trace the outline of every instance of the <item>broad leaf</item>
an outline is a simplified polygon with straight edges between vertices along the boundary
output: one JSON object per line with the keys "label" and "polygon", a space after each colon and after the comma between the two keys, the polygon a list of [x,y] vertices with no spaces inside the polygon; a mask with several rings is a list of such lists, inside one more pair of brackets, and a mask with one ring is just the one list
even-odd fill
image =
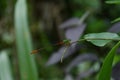
{"label": "broad leaf", "polygon": [[79,24],[80,20],[79,18],[72,18],[68,20],[61,24],[59,27],[63,29],[66,28],[70,28],[72,26],[77,26]]}
{"label": "broad leaf", "polygon": [[[57,52],[53,53],[46,64],[46,66],[52,65],[58,63],[61,59],[61,57],[65,48],[66,47],[61,47]],[[72,47],[69,47],[63,58],[63,59],[66,58],[71,55],[76,51],[75,46],[70,46]]]}
{"label": "broad leaf", "polygon": [[83,15],[83,17],[82,15],[80,19],[78,18],[72,18],[66,21],[59,26],[59,27],[63,29],[68,28],[74,26],[79,26],[84,23],[84,21],[88,16],[90,13],[90,11],[86,11]]}
{"label": "broad leaf", "polygon": [[66,30],[65,34],[66,38],[72,40],[70,41],[75,41],[79,39],[82,35],[86,27],[86,24],[82,24],[80,25],[79,25],[75,27],[71,28],[67,30]]}
{"label": "broad leaf", "polygon": [[112,68],[113,61],[116,51],[120,45],[120,40],[111,50],[106,57],[104,61],[101,69],[98,77],[98,80],[110,80],[111,76]]}
{"label": "broad leaf", "polygon": [[104,46],[111,41],[112,41],[112,39],[120,37],[117,35],[118,34],[107,32],[103,32],[101,33],[94,33],[86,34],[84,37],[86,40],[92,43],[97,46],[101,46],[100,47]]}

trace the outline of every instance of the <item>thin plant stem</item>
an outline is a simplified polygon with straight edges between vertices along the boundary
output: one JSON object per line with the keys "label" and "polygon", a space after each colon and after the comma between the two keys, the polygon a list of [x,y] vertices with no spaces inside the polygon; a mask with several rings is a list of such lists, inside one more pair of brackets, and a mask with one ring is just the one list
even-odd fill
{"label": "thin plant stem", "polygon": [[61,64],[63,61],[63,59],[66,52],[69,47],[70,46],[65,46],[65,48],[61,57]]}

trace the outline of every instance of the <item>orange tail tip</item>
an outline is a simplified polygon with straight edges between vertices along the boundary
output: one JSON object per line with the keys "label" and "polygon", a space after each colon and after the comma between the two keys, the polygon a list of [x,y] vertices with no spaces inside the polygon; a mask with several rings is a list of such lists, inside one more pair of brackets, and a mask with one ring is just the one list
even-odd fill
{"label": "orange tail tip", "polygon": [[65,43],[61,41],[62,42],[59,42],[55,44],[54,45],[54,46],[63,45]]}
{"label": "orange tail tip", "polygon": [[34,50],[30,53],[32,54],[35,54],[45,49],[46,48],[41,48],[39,49]]}
{"label": "orange tail tip", "polygon": [[33,54],[39,53],[38,52],[38,50],[34,50],[30,53]]}

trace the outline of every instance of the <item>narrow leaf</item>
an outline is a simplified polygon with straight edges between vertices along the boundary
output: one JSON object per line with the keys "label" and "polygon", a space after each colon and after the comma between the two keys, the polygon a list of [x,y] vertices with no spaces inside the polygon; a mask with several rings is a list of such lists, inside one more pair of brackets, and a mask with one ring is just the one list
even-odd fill
{"label": "narrow leaf", "polygon": [[13,80],[12,71],[11,73],[12,69],[10,65],[10,63],[7,53],[4,51],[3,50],[0,54],[0,80]]}
{"label": "narrow leaf", "polygon": [[116,51],[120,45],[120,40],[110,51],[106,57],[104,61],[101,69],[98,77],[98,80],[110,80],[112,71],[112,65],[113,61]]}
{"label": "narrow leaf", "polygon": [[100,47],[104,46],[111,41],[112,41],[112,39],[120,37],[117,35],[118,34],[107,32],[103,32],[101,33],[94,33],[86,34],[84,37],[86,40],[92,43],[97,46],[101,46]]}
{"label": "narrow leaf", "polygon": [[107,4],[120,4],[120,1],[106,1]]}
{"label": "narrow leaf", "polygon": [[118,18],[117,18],[110,23],[114,23],[120,21],[120,17]]}
{"label": "narrow leaf", "polygon": [[15,20],[14,18],[15,22],[15,26],[16,38],[16,42],[18,53],[19,66],[20,70],[21,79],[19,80],[38,80],[37,70],[36,67],[33,55],[30,55],[30,53],[32,50],[32,46],[31,39],[28,27],[27,17],[27,13],[26,0],[17,0],[17,2],[15,8]]}

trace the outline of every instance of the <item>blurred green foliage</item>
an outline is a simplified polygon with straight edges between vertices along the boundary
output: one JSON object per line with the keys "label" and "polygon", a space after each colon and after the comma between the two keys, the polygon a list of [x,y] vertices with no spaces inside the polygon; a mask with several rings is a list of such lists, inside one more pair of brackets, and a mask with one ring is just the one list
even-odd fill
{"label": "blurred green foliage", "polygon": [[[66,20],[72,17],[82,18],[80,17],[87,11],[91,11],[90,14],[84,22],[88,26],[85,30],[84,34],[88,33],[105,32],[112,26],[111,21],[112,21],[118,17],[119,17],[120,9],[120,4],[116,5],[112,4],[110,5],[106,4],[104,0],[53,0],[49,1],[45,0],[9,0],[12,2],[8,4],[6,0],[0,0],[0,51],[3,51],[3,50],[8,51],[9,49],[9,52],[4,54],[7,58],[0,58],[0,72],[0,73],[5,71],[3,70],[7,70],[5,74],[0,75],[0,76],[7,74],[12,77],[11,78],[5,80],[38,80],[59,80],[64,79],[66,74],[65,69],[66,67],[72,60],[73,59],[80,54],[93,52],[98,56],[100,61],[105,58],[106,52],[112,48],[114,43],[115,42],[111,42],[110,45],[105,46],[107,47],[100,48],[88,43],[81,42],[81,44],[85,44],[80,51],[77,51],[74,55],[67,58],[63,63],[59,63],[52,66],[46,66],[46,63],[51,55],[58,50],[59,50],[60,46],[57,46],[53,47],[53,44],[62,40],[65,39],[64,33],[65,32],[58,27]],[[80,65],[71,71],[71,75],[72,75],[74,79],[79,73],[81,67]],[[31,55],[31,51],[34,49],[37,49],[41,47],[43,47],[46,49],[43,51],[41,51],[34,55]],[[8,16],[6,9],[7,11],[7,9],[11,11],[12,11],[11,16],[10,23],[9,21],[7,16]],[[92,75],[85,78],[84,80],[96,79],[96,75]],[[116,56],[116,60],[114,60],[114,64],[118,62],[119,60]],[[84,68],[84,66],[91,68],[91,63],[88,67],[87,65],[89,64],[84,64],[83,68]],[[3,54],[4,53],[0,52],[0,57],[3,55]],[[8,60],[7,61],[6,63],[4,59]],[[11,74],[11,70],[12,72],[14,74]],[[106,3],[110,3],[112,2],[108,2]],[[29,6],[29,10],[28,8],[27,6]],[[12,66],[14,67],[9,67]]]}
{"label": "blurred green foliage", "polygon": [[110,80],[111,78],[112,70],[112,66],[114,58],[116,51],[120,45],[120,40],[110,51],[106,57],[104,61],[101,69],[99,75],[98,80],[104,80],[102,79],[106,80]]}
{"label": "blurred green foliage", "polygon": [[0,18],[4,16],[6,10],[5,10],[7,6],[6,0],[1,0],[0,3]]}

